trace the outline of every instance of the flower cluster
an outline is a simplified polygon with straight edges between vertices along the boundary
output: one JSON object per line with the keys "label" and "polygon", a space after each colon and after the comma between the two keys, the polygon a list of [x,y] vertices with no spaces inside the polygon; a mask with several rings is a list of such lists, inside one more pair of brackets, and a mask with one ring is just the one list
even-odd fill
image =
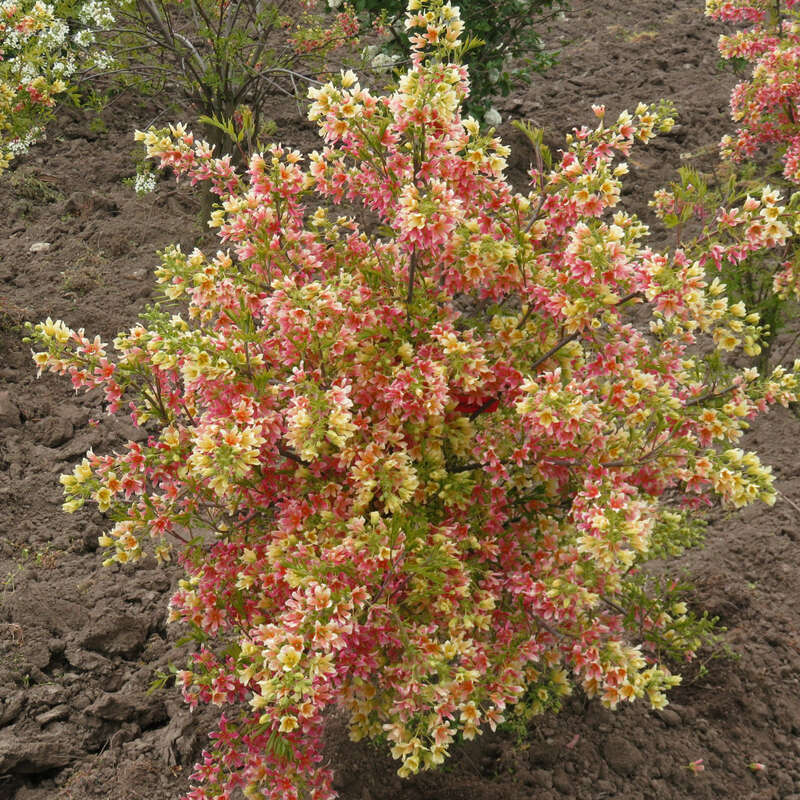
{"label": "flower cluster", "polygon": [[[750,0],[720,4],[709,0],[707,13],[719,19],[751,25],[751,29],[720,38],[720,51],[725,58],[740,58],[753,64],[752,78],[739,84],[732,95],[731,103],[734,119],[742,125],[736,135],[723,138],[722,154],[736,160],[751,157],[764,145],[773,145],[783,164],[783,175],[790,184],[800,184],[800,2],[789,0],[784,4]],[[791,253],[774,272],[772,288],[779,299],[794,298],[800,301],[800,252],[795,244]],[[800,203],[800,198],[794,197],[791,205],[794,213]],[[791,231],[795,236],[800,232],[795,225]]]}
{"label": "flower cluster", "polygon": [[752,157],[764,144],[775,144],[781,149],[786,179],[800,184],[800,130],[797,123],[800,110],[800,82],[798,78],[798,57],[800,53],[800,4],[795,0],[778,3],[767,0],[707,0],[706,13],[713,18],[752,26],[733,35],[721,37],[719,47],[721,55],[727,59],[741,59],[754,65],[751,80],[741,82],[730,97],[733,117],[741,126],[735,136],[726,136],[722,143],[723,154],[736,159]]}
{"label": "flower cluster", "polygon": [[[774,187],[753,179],[753,168],[742,174],[737,167],[726,166],[732,170],[728,178],[716,186],[710,185],[708,178],[689,168],[679,169],[679,179],[668,188],[657,191],[651,205],[667,226],[674,229],[683,249],[692,253],[727,285],[732,308],[741,309],[740,319],[726,338],[733,344],[743,341],[746,355],[758,357],[762,367],[766,367],[772,347],[781,328],[794,315],[792,295],[800,299],[800,275],[798,271],[797,214],[800,207],[800,193],[794,192],[790,196]],[[694,232],[694,238],[685,239],[685,229]]]}
{"label": "flower cluster", "polygon": [[[793,191],[800,175],[795,168],[793,152],[800,144],[800,127],[797,123],[797,103],[800,96],[800,72],[797,67],[800,41],[800,7],[795,1],[784,4],[759,0],[707,1],[705,13],[716,19],[748,25],[750,29],[720,38],[719,49],[724,58],[748,61],[754,65],[751,80],[740,82],[731,95],[732,118],[741,126],[734,136],[724,136],[721,148],[722,162],[714,180],[687,167],[678,170],[679,180],[657,193],[651,204],[668,227],[675,229],[678,243],[712,268],[727,285],[730,298],[760,317],[761,345],[750,332],[744,336],[746,354],[757,357],[761,370],[767,369],[776,338],[784,324],[794,315],[793,298],[800,299],[800,275],[797,242],[797,212],[800,207],[800,194]],[[782,164],[777,170],[762,162],[769,145]],[[687,232],[694,236],[688,244],[685,240]],[[776,174],[782,168],[783,178]]]}
{"label": "flower cluster", "polygon": [[[334,705],[348,713],[352,737],[386,737],[403,776],[443,763],[454,742],[501,724],[522,700],[535,710],[551,708],[576,685],[611,708],[639,697],[660,708],[679,678],[656,660],[652,643],[659,635],[689,657],[696,644],[686,629],[687,609],[634,590],[642,562],[681,549],[687,517],[674,504],[681,495],[690,507],[714,492],[733,505],[776,498],[769,469],[736,445],[749,420],[772,404],[797,400],[799,366],[764,376],[726,366],[719,353],[759,336],[754,322],[705,271],[710,254],[656,251],[645,244],[646,226],[617,207],[628,152],[673,124],[667,108],[642,105],[610,122],[599,107],[597,127],[576,129],[557,163],[532,167],[530,192],[516,193],[503,176],[508,147],[460,111],[468,90],[467,70],[452,61],[463,28],[456,8],[438,0],[415,0],[410,16],[412,64],[390,96],[375,96],[350,73],[311,93],[311,110],[325,144],[307,160],[277,144],[252,156],[243,174],[180,125],[137,134],[152,158],[195,181],[208,181],[220,201],[210,220],[223,247],[213,255],[167,248],[157,275],[165,299],[114,340],[113,360],[102,343],[51,319],[32,328],[38,367],[70,376],[75,386],[102,387],[113,411],[128,399],[134,423],[148,423],[149,438],[114,454],[93,454],[63,478],[69,511],[91,501],[116,521],[100,541],[111,561],[133,561],[152,546],[161,559],[176,554],[188,573],[171,600],[170,619],[192,625],[202,645],[178,681],[188,702],[231,706],[196,772],[192,800],[227,797],[238,786],[249,799],[333,798],[330,771],[320,763],[324,711]],[[738,247],[774,248],[781,232],[748,232],[778,200],[763,197],[723,222]]]}
{"label": "flower cluster", "polygon": [[66,91],[70,80],[78,69],[87,67],[101,54],[97,50],[90,56],[86,50],[94,43],[96,31],[108,26],[111,21],[109,9],[102,1],[48,3],[41,0],[1,0],[0,5],[0,171],[6,168],[13,157],[23,154],[42,134],[42,126],[58,95]]}

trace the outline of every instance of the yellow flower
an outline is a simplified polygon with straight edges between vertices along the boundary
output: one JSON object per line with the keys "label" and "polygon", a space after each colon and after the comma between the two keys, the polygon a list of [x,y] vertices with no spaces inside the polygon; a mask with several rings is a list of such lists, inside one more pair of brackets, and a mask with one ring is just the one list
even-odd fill
{"label": "yellow flower", "polygon": [[333,657],[330,653],[323,656],[315,656],[313,663],[313,671],[321,675],[325,675],[330,674],[336,670],[333,664]]}
{"label": "yellow flower", "polygon": [[474,724],[480,720],[480,712],[477,708],[474,702],[471,701],[462,706],[460,718],[463,722]]}
{"label": "yellow flower", "polygon": [[409,364],[413,357],[414,353],[413,349],[410,343],[405,340],[402,345],[398,348],[398,353],[404,362]]}
{"label": "yellow flower", "polygon": [[53,321],[49,316],[44,323],[40,323],[37,327],[43,334],[49,338],[53,338],[57,341],[62,344],[67,342],[73,332],[61,320]]}
{"label": "yellow flower", "polygon": [[277,656],[277,660],[281,664],[284,671],[288,672],[295,668],[300,661],[302,653],[293,646],[287,644],[281,648]]}
{"label": "yellow flower", "polygon": [[299,724],[296,718],[292,715],[283,715],[280,720],[279,732],[290,732],[298,728]]}
{"label": "yellow flower", "polygon": [[98,509],[102,512],[106,511],[110,508],[112,496],[110,490],[106,487],[102,487],[95,492],[92,496],[92,499],[98,504]]}

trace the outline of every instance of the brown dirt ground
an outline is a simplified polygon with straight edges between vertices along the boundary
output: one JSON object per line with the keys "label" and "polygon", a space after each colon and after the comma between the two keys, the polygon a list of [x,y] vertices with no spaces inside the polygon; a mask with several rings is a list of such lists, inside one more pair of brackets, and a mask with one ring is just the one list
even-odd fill
{"label": "brown dirt ground", "polygon": [[[132,322],[150,299],[156,251],[175,241],[187,248],[210,240],[197,224],[197,197],[165,176],[154,197],[138,198],[121,181],[133,173],[131,129],[146,126],[155,112],[123,95],[99,118],[64,110],[49,130],[49,140],[18,161],[0,181],[5,233],[0,242],[0,795],[0,800],[172,800],[185,790],[191,766],[214,720],[212,709],[191,716],[173,688],[145,694],[157,671],[185,663],[185,649],[176,644],[180,631],[165,626],[166,603],[177,574],[148,562],[138,569],[102,568],[95,540],[106,524],[98,513],[62,514],[58,477],[91,447],[100,452],[138,434],[128,422],[104,417],[97,395],[73,395],[65,381],[51,376],[37,380],[18,323],[50,316],[108,338]],[[667,710],[655,713],[638,704],[613,714],[576,696],[559,716],[539,718],[522,743],[501,735],[486,736],[457,752],[443,770],[401,782],[386,754],[347,742],[341,725],[332,719],[329,751],[342,800],[558,800],[730,798],[745,800],[800,800],[800,512],[800,418],[780,408],[756,424],[746,440],[774,465],[779,489],[789,500],[732,514],[714,509],[706,548],[689,553],[669,568],[695,582],[692,604],[719,616],[736,659],[712,659],[704,672],[690,665]],[[647,217],[645,202],[652,190],[671,179],[682,158],[704,169],[713,165],[717,138],[728,129],[727,99],[736,77],[717,68],[717,28],[703,19],[701,0],[575,0],[572,11],[548,34],[563,51],[558,68],[498,105],[504,117],[528,117],[547,129],[547,141],[556,146],[570,126],[591,121],[590,102],[606,102],[610,112],[667,96],[677,104],[681,124],[672,134],[633,154],[624,203]],[[280,139],[300,148],[314,144],[311,128],[292,116],[278,117]],[[501,131],[515,148],[510,175],[519,182],[529,158],[521,136],[506,123]],[[704,758],[705,771],[695,775],[686,765]],[[767,766],[755,775],[747,766],[755,760]],[[30,252],[37,241],[51,244],[46,251]]]}

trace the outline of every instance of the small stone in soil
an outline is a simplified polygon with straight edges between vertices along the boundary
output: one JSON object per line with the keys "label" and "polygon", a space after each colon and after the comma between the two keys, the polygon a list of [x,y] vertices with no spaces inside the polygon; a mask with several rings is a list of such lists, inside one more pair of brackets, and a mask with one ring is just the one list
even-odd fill
{"label": "small stone in soil", "polygon": [[65,704],[56,706],[48,711],[41,713],[35,717],[36,722],[43,727],[51,722],[64,719],[69,715],[70,707]]}
{"label": "small stone in soil", "polygon": [[21,423],[21,413],[11,397],[10,392],[3,390],[0,394],[0,427],[18,427]]}
{"label": "small stone in soil", "polygon": [[609,767],[618,774],[627,775],[633,774],[642,762],[643,758],[641,751],[623,736],[613,735],[608,737],[603,748],[603,755]]}
{"label": "small stone in soil", "polygon": [[74,430],[72,423],[67,419],[63,417],[50,416],[40,420],[34,424],[34,435],[37,440],[48,447],[57,447],[69,440],[73,436]]}

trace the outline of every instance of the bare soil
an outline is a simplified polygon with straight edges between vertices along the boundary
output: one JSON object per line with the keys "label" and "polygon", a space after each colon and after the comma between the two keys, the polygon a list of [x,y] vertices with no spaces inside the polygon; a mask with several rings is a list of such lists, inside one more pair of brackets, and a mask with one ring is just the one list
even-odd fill
{"label": "bare soil", "polygon": [[[157,672],[185,664],[186,649],[177,644],[181,631],[165,624],[166,604],[178,573],[146,562],[138,568],[102,568],[96,539],[107,523],[97,512],[62,513],[58,474],[71,468],[89,446],[100,453],[141,435],[125,420],[106,417],[96,394],[73,395],[67,382],[49,375],[37,380],[20,324],[50,316],[109,338],[132,323],[151,298],[156,251],[176,241],[185,249],[211,241],[198,222],[199,201],[191,189],[164,176],[155,194],[141,199],[121,182],[134,173],[132,130],[146,126],[155,114],[147,103],[123,94],[100,116],[64,109],[41,144],[0,179],[4,232],[0,241],[0,800],[173,800],[186,790],[192,765],[212,729],[216,708],[191,715],[173,687],[146,693]],[[718,615],[734,657],[684,667],[685,681],[660,713],[635,704],[614,714],[576,695],[560,715],[539,718],[521,742],[507,735],[485,736],[458,751],[444,769],[403,781],[395,775],[396,764],[381,751],[348,742],[342,724],[332,718],[328,753],[343,800],[558,800],[730,798],[745,800],[800,800],[800,418],[779,408],[756,423],[745,441],[774,466],[782,499],[772,508],[756,507],[735,513],[712,509],[707,545],[670,565],[669,570],[694,582],[691,605]],[[737,77],[718,68],[717,27],[704,20],[701,0],[575,0],[573,10],[548,33],[562,52],[559,67],[497,105],[505,118],[525,117],[546,128],[546,141],[556,148],[572,125],[592,122],[591,102],[604,102],[612,113],[666,96],[679,108],[680,124],[670,135],[634,152],[623,202],[649,220],[646,199],[684,163],[712,169],[719,137],[730,128],[727,99]],[[274,112],[282,141],[306,149],[314,145],[313,131],[278,97]],[[505,123],[501,131],[515,149],[509,174],[520,184],[531,155],[522,136]],[[697,775],[686,766],[699,758],[706,768]],[[762,762],[767,769],[753,773],[750,762]]]}

